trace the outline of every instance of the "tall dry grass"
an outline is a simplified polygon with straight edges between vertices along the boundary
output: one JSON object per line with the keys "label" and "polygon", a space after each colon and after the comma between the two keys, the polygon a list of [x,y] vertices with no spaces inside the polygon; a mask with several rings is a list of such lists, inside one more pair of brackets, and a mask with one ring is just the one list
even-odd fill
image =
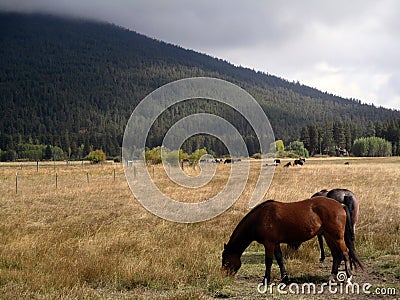
{"label": "tall dry grass", "polygon": [[[42,166],[37,173],[35,165],[25,166],[2,164],[0,168],[0,294],[2,298],[156,298],[173,299],[204,298],[218,296],[253,295],[257,291],[245,285],[256,285],[264,274],[263,247],[253,243],[243,255],[243,265],[235,281],[220,274],[220,257],[223,245],[228,239],[235,226],[248,211],[248,201],[255,183],[257,168],[252,168],[250,179],[242,196],[228,211],[210,221],[194,224],[181,224],[165,221],[146,211],[132,196],[124,176],[122,166],[110,164],[101,165]],[[386,257],[385,268],[377,269],[376,274],[390,280],[400,278],[400,269],[389,263],[399,259],[400,207],[400,158],[383,158],[379,159],[350,159],[350,165],[344,165],[344,161],[339,159],[311,159],[301,168],[277,168],[270,188],[265,198],[289,202],[304,199],[323,188],[329,189],[339,187],[351,189],[359,198],[361,214],[357,229],[357,239],[356,248],[363,261],[372,262]],[[216,194],[226,182],[230,167],[221,164],[213,181],[196,191],[174,186],[168,179],[161,167],[155,167],[155,180],[162,190],[174,198],[184,201],[201,201]],[[329,276],[329,267],[321,268],[318,263],[319,253],[316,241],[312,240],[302,245],[299,251],[292,253],[285,249],[288,270],[292,276]],[[18,195],[15,191],[15,175],[18,171]],[[58,175],[58,189],[54,188],[56,171]],[[278,276],[278,271],[274,265],[273,275]]]}

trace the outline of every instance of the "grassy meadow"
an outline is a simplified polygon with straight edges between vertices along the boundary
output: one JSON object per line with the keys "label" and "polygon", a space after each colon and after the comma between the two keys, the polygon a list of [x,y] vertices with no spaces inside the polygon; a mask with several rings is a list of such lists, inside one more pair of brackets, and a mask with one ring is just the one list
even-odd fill
{"label": "grassy meadow", "polygon": [[[163,220],[146,211],[133,196],[126,182],[122,165],[110,163],[99,165],[41,165],[37,171],[36,164],[0,163],[0,299],[204,299],[215,298],[242,299],[264,299],[268,296],[257,293],[257,286],[264,274],[264,247],[255,243],[251,244],[242,256],[242,266],[235,278],[227,278],[220,273],[222,248],[237,224],[248,211],[248,201],[255,183],[257,168],[254,164],[246,187],[241,197],[228,211],[209,221],[192,224],[179,224]],[[356,233],[356,250],[367,269],[357,272],[354,281],[371,283],[374,288],[393,288],[400,295],[400,158],[333,158],[309,159],[303,167],[277,168],[266,198],[289,202],[305,199],[321,189],[346,188],[354,191],[360,203],[360,215]],[[319,251],[317,240],[313,239],[303,244],[298,251],[292,251],[284,245],[283,249],[290,278],[296,282],[325,282],[330,275],[331,259],[327,246],[328,257],[323,264],[319,263]],[[163,192],[180,201],[202,201],[214,195],[223,188],[230,170],[230,165],[218,165],[215,177],[209,184],[195,191],[179,187],[170,182],[161,166],[154,167],[154,180]],[[279,270],[274,262],[272,273],[273,282],[279,283]],[[287,299],[299,299],[293,295],[279,295],[275,293],[273,297]],[[345,296],[324,294],[320,297],[336,299]],[[18,191],[16,194],[16,173],[18,173]]]}

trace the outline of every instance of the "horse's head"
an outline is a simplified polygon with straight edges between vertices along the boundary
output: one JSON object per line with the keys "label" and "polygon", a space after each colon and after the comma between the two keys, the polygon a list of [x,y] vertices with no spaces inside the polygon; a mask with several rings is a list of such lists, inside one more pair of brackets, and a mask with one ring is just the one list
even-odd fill
{"label": "horse's head", "polygon": [[236,254],[231,251],[230,250],[226,244],[224,244],[224,249],[222,253],[222,269],[226,274],[231,275],[235,275],[241,266],[241,264],[240,255]]}

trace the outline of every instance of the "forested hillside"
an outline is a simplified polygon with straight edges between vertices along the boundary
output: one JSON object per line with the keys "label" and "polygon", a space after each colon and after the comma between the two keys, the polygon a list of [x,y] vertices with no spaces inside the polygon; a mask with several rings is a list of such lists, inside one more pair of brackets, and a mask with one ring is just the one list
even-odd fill
{"label": "forested hillside", "polygon": [[[39,144],[57,146],[72,158],[84,157],[92,149],[103,149],[110,157],[119,155],[125,125],[134,108],[148,93],[167,83],[178,79],[196,76],[210,76],[224,79],[239,85],[251,93],[264,109],[272,125],[277,139],[281,139],[286,143],[300,138],[301,129],[312,123],[319,124],[342,122],[353,126],[353,140],[366,134],[370,122],[382,124],[400,118],[400,112],[363,104],[358,100],[345,99],[296,83],[287,81],[278,77],[231,65],[225,61],[149,38],[131,31],[110,24],[40,15],[28,15],[0,13],[0,149],[15,152],[18,159],[18,146],[24,144]],[[196,111],[215,112],[223,116],[227,108],[216,107],[208,102],[197,106],[190,101],[177,109],[168,110],[153,127],[148,143],[149,147],[157,146],[171,122],[193,111],[193,104]],[[246,137],[251,152],[257,151],[256,141],[240,119],[232,117],[232,121]],[[219,147],[214,140],[202,137],[189,143],[187,151],[200,146]],[[220,154],[223,148],[213,150]],[[182,115],[175,115],[178,110]]]}

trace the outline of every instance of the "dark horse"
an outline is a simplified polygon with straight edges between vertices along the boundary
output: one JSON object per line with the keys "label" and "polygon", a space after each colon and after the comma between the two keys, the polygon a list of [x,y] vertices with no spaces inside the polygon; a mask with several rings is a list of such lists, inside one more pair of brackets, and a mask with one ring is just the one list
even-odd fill
{"label": "dark horse", "polygon": [[265,262],[266,268],[264,281],[267,285],[270,281],[271,268],[274,255],[280,268],[282,281],[287,281],[288,277],[284,264],[280,243],[296,244],[304,242],[322,232],[333,255],[332,276],[337,275],[340,263],[344,258],[347,278],[351,278],[351,265],[363,266],[355,253],[353,235],[353,227],[349,226],[350,222],[348,208],[337,202],[327,197],[316,197],[298,202],[284,203],[271,200],[262,203],[254,208],[242,219],[233,232],[228,243],[224,245],[222,256],[222,268],[229,274],[235,275],[241,265],[241,255],[253,240],[264,245],[265,251]]}
{"label": "dark horse", "polygon": [[[351,216],[351,222],[353,226],[353,230],[355,230],[355,226],[358,220],[359,210],[359,206],[358,201],[353,192],[349,190],[345,189],[333,189],[329,191],[327,190],[322,190],[316,193],[311,197],[324,196],[333,199],[347,206],[350,212]],[[320,262],[323,262],[325,258],[325,255],[323,243],[322,233],[318,235],[318,240],[320,248],[321,253]],[[291,246],[297,249],[300,245]]]}

